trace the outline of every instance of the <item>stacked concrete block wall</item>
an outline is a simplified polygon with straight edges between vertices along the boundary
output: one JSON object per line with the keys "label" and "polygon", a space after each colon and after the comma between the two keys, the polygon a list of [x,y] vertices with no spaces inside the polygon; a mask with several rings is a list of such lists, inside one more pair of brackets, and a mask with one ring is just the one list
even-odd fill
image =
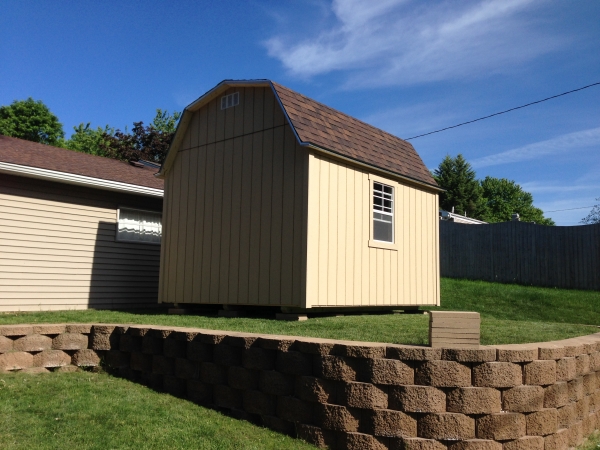
{"label": "stacked concrete block wall", "polygon": [[88,366],[102,358],[107,367],[124,377],[262,425],[303,439],[320,447],[339,449],[477,450],[560,450],[577,445],[600,424],[600,334],[548,343],[481,347],[475,349],[435,348],[167,327],[99,324],[93,325],[0,326],[0,370],[32,370],[37,367],[82,365],[78,358],[86,355]]}

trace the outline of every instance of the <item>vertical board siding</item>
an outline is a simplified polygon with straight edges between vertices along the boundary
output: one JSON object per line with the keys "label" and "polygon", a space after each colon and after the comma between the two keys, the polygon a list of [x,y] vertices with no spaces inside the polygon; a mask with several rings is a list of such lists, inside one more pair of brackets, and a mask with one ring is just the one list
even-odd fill
{"label": "vertical board siding", "polygon": [[305,229],[308,180],[308,152],[297,145],[293,132],[283,120],[283,115],[271,90],[263,88],[231,88],[225,94],[240,92],[240,105],[220,110],[220,96],[195,113],[189,125],[199,129],[190,131],[197,146],[178,152],[175,163],[166,175],[166,182],[170,188],[169,200],[173,214],[168,214],[169,248],[165,253],[163,273],[165,277],[162,302],[218,304],[283,305],[303,307],[305,302],[306,238],[302,233]]}
{"label": "vertical board siding", "polygon": [[95,308],[112,309],[156,306],[158,297],[160,259],[165,257],[158,245],[116,242],[117,210],[120,206],[157,211],[162,211],[162,199],[123,194],[3,174],[0,178],[0,311],[28,311]]}
{"label": "vertical board siding", "polygon": [[372,218],[369,174],[351,166],[315,154],[309,157],[308,259],[307,268],[308,272],[307,293],[312,307],[434,305],[439,302],[438,272],[437,195],[390,181],[396,188],[395,232],[398,250],[369,247],[370,222]]}
{"label": "vertical board siding", "polygon": [[471,225],[442,221],[438,224],[440,235],[441,276],[549,287],[600,290],[600,224],[565,227],[552,227],[516,221],[484,225]]}

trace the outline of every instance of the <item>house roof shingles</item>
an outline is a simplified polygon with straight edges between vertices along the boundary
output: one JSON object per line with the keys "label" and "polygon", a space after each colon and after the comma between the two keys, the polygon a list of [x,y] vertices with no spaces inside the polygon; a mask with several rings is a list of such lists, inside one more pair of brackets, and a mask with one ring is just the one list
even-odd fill
{"label": "house roof shingles", "polygon": [[397,137],[289,89],[274,82],[271,82],[297,133],[300,140],[334,152],[346,157],[437,187],[436,183],[420,157],[411,144]]}
{"label": "house roof shingles", "polygon": [[147,167],[135,167],[125,162],[103,157],[86,154],[6,136],[0,135],[0,162],[8,163],[101,179],[164,190],[164,181],[153,176],[157,169]]}

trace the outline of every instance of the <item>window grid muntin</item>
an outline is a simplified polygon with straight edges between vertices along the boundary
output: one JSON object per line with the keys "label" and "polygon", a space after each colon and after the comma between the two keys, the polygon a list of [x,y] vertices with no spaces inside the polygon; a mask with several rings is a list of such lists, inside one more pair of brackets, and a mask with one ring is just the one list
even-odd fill
{"label": "window grid muntin", "polygon": [[[379,182],[373,181],[373,214],[372,218],[373,222],[373,240],[380,242],[384,242],[393,243],[395,239],[394,224],[394,188]],[[386,224],[389,228],[388,233],[389,239],[377,239],[376,235],[385,230],[376,224]]]}
{"label": "window grid muntin", "polygon": [[[160,245],[162,238],[162,213],[157,211],[142,210],[134,208],[120,207],[118,209],[116,232],[116,240],[120,242],[125,242]],[[138,216],[135,220],[131,216]]]}
{"label": "window grid muntin", "polygon": [[236,92],[222,97],[221,100],[221,110],[222,110],[239,105],[239,92]]}

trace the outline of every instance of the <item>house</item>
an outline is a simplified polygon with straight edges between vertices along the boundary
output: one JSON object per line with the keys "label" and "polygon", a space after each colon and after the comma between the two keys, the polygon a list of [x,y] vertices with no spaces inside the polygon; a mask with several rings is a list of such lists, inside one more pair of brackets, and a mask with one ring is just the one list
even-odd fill
{"label": "house", "polygon": [[444,221],[467,224],[473,224],[478,225],[487,224],[487,222],[472,218],[468,217],[465,215],[461,215],[454,212],[454,207],[451,212],[443,210],[439,210],[439,219]]}
{"label": "house", "polygon": [[232,309],[242,306],[273,306],[289,312],[324,309],[403,307],[407,309],[439,304],[438,195],[440,189],[410,143],[268,80],[224,81],[186,107],[168,154],[158,176],[165,179],[164,235],[162,248],[159,302],[178,304],[216,304]]}
{"label": "house", "polygon": [[137,167],[124,162],[80,153],[0,135],[0,311],[21,311],[102,308],[126,308],[157,305],[163,181],[153,177],[157,169],[141,165]]}

